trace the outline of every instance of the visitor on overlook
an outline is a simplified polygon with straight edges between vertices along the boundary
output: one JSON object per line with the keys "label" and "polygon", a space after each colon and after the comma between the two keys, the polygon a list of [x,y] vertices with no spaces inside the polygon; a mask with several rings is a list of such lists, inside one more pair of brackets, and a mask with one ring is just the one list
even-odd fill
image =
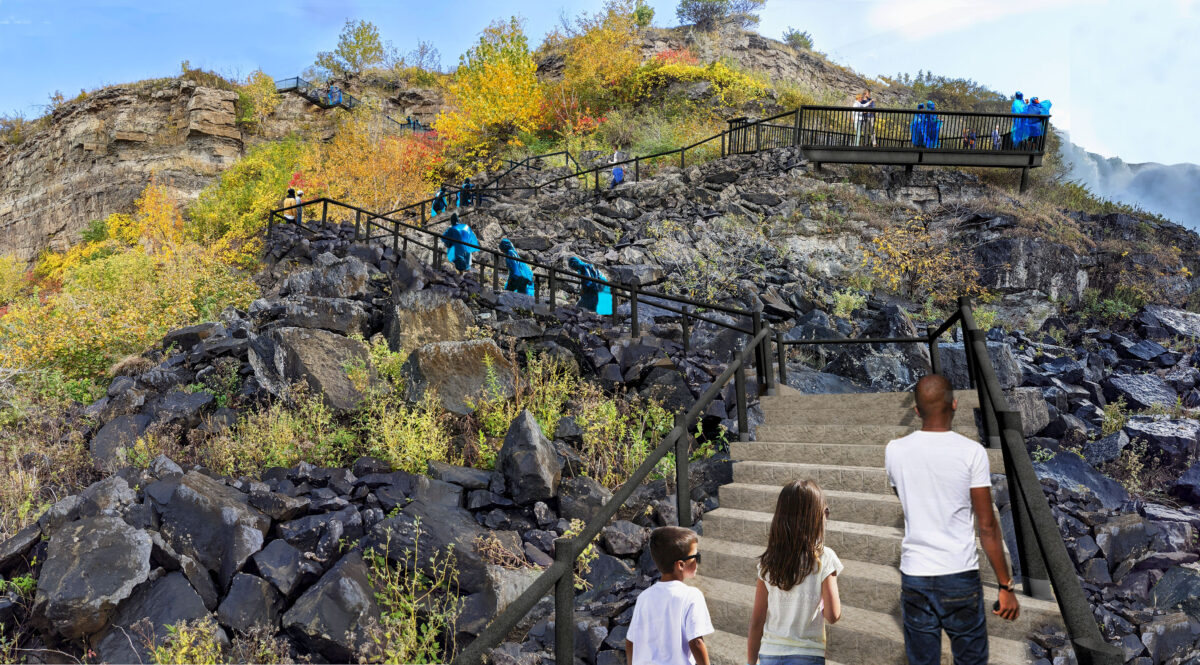
{"label": "visitor on overlook", "polygon": [[677,526],[665,526],[653,530],[649,540],[650,555],[662,579],[638,594],[625,640],[627,665],[708,665],[710,661],[704,636],[715,633],[702,591],[686,584],[687,580],[695,577],[701,559],[696,532]]}
{"label": "visitor on overlook", "polygon": [[499,245],[500,249],[506,256],[506,265],[509,275],[505,287],[507,291],[521,293],[531,296],[535,296],[534,276],[528,264],[520,260],[520,256],[509,239],[503,238]]}
{"label": "visitor on overlook", "polygon": [[1000,125],[996,124],[991,135],[992,143],[992,150],[1000,150],[1002,146],[1002,139],[1000,131]]}
{"label": "visitor on overlook", "polygon": [[949,380],[933,373],[920,379],[915,386],[915,408],[923,423],[920,430],[886,444],[885,467],[887,478],[900,500],[906,525],[901,547],[901,612],[906,651],[909,665],[936,665],[941,662],[941,632],[948,633],[955,665],[986,665],[988,661],[988,637],[975,534],[978,525],[980,541],[1000,585],[998,608],[992,613],[1012,622],[1019,616],[1019,606],[992,502],[989,460],[983,445],[950,429],[957,405]]}
{"label": "visitor on overlook", "polygon": [[963,133],[963,149],[973,149],[976,144],[977,136],[973,128],[964,128]]}
{"label": "visitor on overlook", "polygon": [[[940,147],[940,134],[942,123],[941,119],[936,115],[928,114],[925,121],[925,137],[924,146],[930,148],[936,148]],[[935,110],[935,105],[933,101],[926,101],[926,110],[931,112]]]}
{"label": "visitor on overlook", "polygon": [[919,103],[917,109],[919,113],[915,113],[910,125],[910,133],[913,146],[920,148],[925,147],[926,129],[926,116],[923,112],[925,108],[925,103]]}
{"label": "visitor on overlook", "polygon": [[[1021,118],[1014,118],[1012,121],[1012,130],[1010,135],[1012,143],[1011,148],[1016,150],[1020,145],[1028,137],[1027,130],[1027,121]],[[1026,103],[1022,92],[1017,91],[1014,96],[1011,106],[1011,114],[1024,114],[1026,109]]]}
{"label": "visitor on overlook", "polygon": [[596,268],[592,264],[577,257],[571,257],[568,262],[569,267],[584,278],[581,282],[581,296],[577,306],[600,315],[612,315],[612,299],[610,286],[591,280],[606,280],[605,276]]}
{"label": "visitor on overlook", "polygon": [[[297,205],[296,192],[293,188],[288,188],[286,196],[281,207],[286,208]],[[283,215],[284,219],[288,222],[295,222],[295,210],[284,210]]]}
{"label": "visitor on overlook", "polygon": [[[442,237],[443,243],[449,248],[447,252],[447,259],[451,261],[461,274],[471,269],[471,254],[478,251],[479,240],[467,224],[460,221],[457,213],[452,213],[450,221],[451,226],[445,231]],[[468,246],[463,243],[468,243],[475,246]]]}
{"label": "visitor on overlook", "polygon": [[[860,139],[864,139],[869,140],[871,146],[875,148],[876,144],[874,125],[875,114],[870,111],[864,111],[857,114],[858,118],[856,124],[856,146],[860,145]],[[875,103],[870,94],[869,89],[864,89],[862,93],[857,97],[854,106],[867,109],[875,107]]]}
{"label": "visitor on overlook", "polygon": [[[304,193],[302,189],[296,189],[295,203],[297,206],[302,206]],[[298,224],[303,224],[303,208],[300,207],[295,210],[296,214],[296,220]]]}
{"label": "visitor on overlook", "polygon": [[[1045,122],[1034,119],[1029,120],[1025,120],[1026,126],[1026,139],[1029,143],[1028,148],[1035,150],[1040,148],[1041,138],[1044,134],[1045,126]],[[1030,103],[1025,107],[1025,115],[1048,115],[1051,105],[1050,101],[1042,101],[1036,96],[1031,98]]]}
{"label": "visitor on overlook", "polygon": [[747,647],[747,662],[763,665],[824,665],[826,648],[825,623],[835,624],[841,617],[841,606],[836,577],[844,568],[836,553],[823,542],[829,508],[821,488],[812,480],[794,480],[780,491],[769,532],[766,551],[759,557],[757,586],[749,627]]}
{"label": "visitor on overlook", "polygon": [[435,217],[447,208],[447,197],[448,195],[445,184],[442,184],[431,203],[431,217]]}

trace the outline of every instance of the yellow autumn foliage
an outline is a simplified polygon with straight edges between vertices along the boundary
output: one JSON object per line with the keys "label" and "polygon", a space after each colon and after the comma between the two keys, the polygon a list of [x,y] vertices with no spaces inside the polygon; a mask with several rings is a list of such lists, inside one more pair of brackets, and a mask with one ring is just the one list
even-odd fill
{"label": "yellow autumn foliage", "polygon": [[675,82],[690,83],[704,81],[711,84],[714,102],[726,107],[734,107],[763,98],[768,90],[765,83],[751,76],[734,70],[722,62],[718,61],[704,66],[670,62],[666,63],[654,62],[642,66],[631,78],[629,85],[630,94],[633,99],[642,99]]}
{"label": "yellow autumn foliage", "polygon": [[953,246],[944,233],[932,231],[925,216],[919,215],[899,224],[888,227],[872,239],[871,245],[867,247],[863,265],[891,291],[921,298],[929,298],[939,305],[948,304],[960,296],[984,294],[987,290],[979,284],[979,267],[969,248],[946,249]]}
{"label": "yellow autumn foliage", "polygon": [[622,85],[638,68],[641,58],[632,0],[608,0],[602,12],[591,16],[585,15],[576,20],[577,33],[564,41],[567,52],[564,75],[565,83],[578,97],[584,107],[594,112],[606,110],[616,103]]}

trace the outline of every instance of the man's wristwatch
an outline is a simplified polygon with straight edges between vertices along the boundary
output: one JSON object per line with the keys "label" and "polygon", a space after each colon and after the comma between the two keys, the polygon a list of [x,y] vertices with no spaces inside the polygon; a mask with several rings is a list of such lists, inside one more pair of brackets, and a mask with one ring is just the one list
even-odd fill
{"label": "man's wristwatch", "polygon": [[1014,594],[1016,589],[1014,581],[1010,580],[1010,582],[1006,585],[999,585],[998,583],[998,588],[1007,591]]}

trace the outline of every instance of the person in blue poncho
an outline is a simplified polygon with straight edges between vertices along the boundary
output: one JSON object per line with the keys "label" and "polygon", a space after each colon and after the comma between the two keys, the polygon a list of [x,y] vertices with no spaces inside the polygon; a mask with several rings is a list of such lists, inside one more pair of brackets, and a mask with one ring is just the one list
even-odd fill
{"label": "person in blue poncho", "polygon": [[583,279],[581,285],[581,297],[576,306],[603,315],[612,315],[612,303],[611,290],[609,286],[593,281],[591,279],[606,279],[604,275],[590,263],[576,257],[571,257],[568,262],[571,269],[576,271]]}
{"label": "person in blue poncho", "polygon": [[506,256],[505,260],[509,275],[504,290],[525,294],[531,296],[535,296],[534,276],[528,264],[520,260],[520,256],[509,239],[505,238],[500,241],[499,247]]}
{"label": "person in blue poncho", "polygon": [[[937,115],[927,114],[925,122],[925,147],[934,148],[940,147],[940,131],[942,122]],[[926,104],[926,109],[931,112],[936,108],[934,102],[928,101]]]}
{"label": "person in blue poncho", "polygon": [[612,179],[610,183],[610,190],[615,188],[618,185],[623,183],[624,179],[624,173],[622,165],[613,166],[612,173]]}
{"label": "person in blue poncho", "polygon": [[922,103],[917,106],[918,113],[914,114],[913,118],[910,124],[910,130],[912,143],[916,147],[925,147],[925,142],[926,134],[925,130],[926,122],[926,116],[923,112],[926,104]]}
{"label": "person in blue poncho", "polygon": [[435,217],[442,212],[448,207],[447,200],[447,194],[445,185],[443,184],[439,189],[431,204],[431,216]]}
{"label": "person in blue poncho", "polygon": [[[1012,121],[1012,130],[1011,135],[1012,147],[1015,148],[1028,137],[1027,129],[1028,123],[1023,119],[1015,117]],[[1014,96],[1011,106],[1011,113],[1016,114],[1025,114],[1027,105],[1022,92],[1017,91]]]}
{"label": "person in blue poncho", "polygon": [[471,254],[478,251],[477,247],[470,247],[462,243],[467,243],[478,246],[479,242],[477,237],[468,225],[459,221],[457,213],[453,213],[450,220],[451,225],[443,234],[442,241],[448,248],[447,257],[460,272],[467,272],[471,267]]}
{"label": "person in blue poncho", "polygon": [[[1024,120],[1026,128],[1026,134],[1030,149],[1038,149],[1041,138],[1045,132],[1046,121],[1034,119]],[[1041,101],[1037,96],[1034,96],[1024,110],[1026,115],[1048,115],[1051,105],[1051,101]]]}
{"label": "person in blue poncho", "polygon": [[471,204],[473,199],[473,192],[474,186],[470,178],[466,178],[458,193],[457,207],[463,207]]}

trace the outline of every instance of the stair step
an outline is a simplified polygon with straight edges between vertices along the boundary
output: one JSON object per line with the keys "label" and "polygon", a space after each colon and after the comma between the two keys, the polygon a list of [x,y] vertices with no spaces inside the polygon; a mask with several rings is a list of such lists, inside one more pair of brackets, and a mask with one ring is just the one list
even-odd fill
{"label": "stair step", "polygon": [[[825,543],[846,560],[860,561],[895,567],[900,565],[903,528],[830,520],[826,522]],[[763,548],[767,541],[772,514],[721,507],[704,515],[704,533],[705,537]],[[978,553],[981,576],[985,583],[995,583],[995,575],[981,549]]]}
{"label": "stair step", "polygon": [[[705,637],[705,643],[712,665],[746,665],[746,637],[718,630],[716,632]],[[826,665],[842,665],[837,661],[827,658]]]}
{"label": "stair step", "polygon": [[[901,505],[896,495],[868,494],[824,489],[824,493],[831,512],[831,519],[835,520],[901,528],[904,523]],[[773,514],[781,486],[733,483],[720,488],[720,507]]]}
{"label": "stair step", "polygon": [[[730,444],[731,458],[736,461],[782,462],[806,463],[858,467],[884,468],[886,445],[872,444],[854,444],[798,443],[766,441],[734,442]],[[1003,452],[999,449],[987,449],[990,465],[993,470],[1003,471]]]}
{"label": "stair step", "polygon": [[[889,441],[911,434],[918,427],[901,425],[821,424],[777,424],[776,420],[768,418],[767,422],[756,428],[756,439],[762,441],[780,441],[837,444],[869,444],[886,445]],[[960,423],[953,430],[975,441],[980,440],[978,430],[972,426],[966,426]]]}
{"label": "stair step", "polygon": [[[765,422],[778,425],[799,424],[841,424],[907,426],[910,430],[920,428],[921,418],[912,410],[877,408],[869,406],[860,407],[856,406],[832,408],[815,408],[797,405],[776,405],[762,406]],[[974,423],[975,409],[960,405],[955,421],[960,428]]]}
{"label": "stair step", "polygon": [[[906,660],[900,617],[846,605],[847,596],[843,593],[843,613],[838,623],[827,627],[827,655],[847,665],[905,664]],[[707,605],[714,624],[723,626],[726,634],[712,640],[719,645],[722,660],[713,662],[730,663],[729,656],[745,657],[745,639],[753,596],[753,587],[699,577],[692,582],[705,593]],[[994,664],[1023,665],[1031,661],[1027,644],[1022,640],[989,636],[989,662]],[[942,638],[942,663],[951,663],[949,642]],[[736,653],[737,637],[741,637],[741,654]],[[739,597],[748,597],[747,603],[738,602]]]}
{"label": "stair step", "polygon": [[[849,559],[837,548],[833,548],[846,567],[837,578],[843,604],[881,613],[900,615],[901,576],[898,568]],[[704,562],[701,572],[707,579],[745,586],[748,596],[738,598],[748,616],[753,599],[753,587],[757,579],[757,561],[763,550],[762,546],[731,542],[708,536],[702,542]],[[1021,613],[1016,622],[1008,622],[988,613],[990,634],[1013,639],[1022,639],[1033,630],[1049,625],[1063,628],[1057,603],[1022,596],[1021,601]],[[984,586],[985,606],[989,608],[998,599],[998,590],[993,586]],[[980,566],[988,567],[982,560]]]}
{"label": "stair step", "polygon": [[735,483],[763,485],[780,487],[796,479],[814,479],[823,489],[862,493],[893,495],[893,491],[889,486],[884,468],[878,467],[857,467],[815,464],[751,461],[738,461],[733,466],[733,478]]}
{"label": "stair step", "polygon": [[[913,392],[873,393],[818,394],[804,394],[793,391],[776,395],[762,396],[761,401],[764,408],[780,405],[787,407],[797,406],[809,409],[843,409],[860,408],[899,409],[911,412],[915,405]],[[954,393],[960,408],[974,408],[978,406],[978,393],[973,390],[959,390]]]}

